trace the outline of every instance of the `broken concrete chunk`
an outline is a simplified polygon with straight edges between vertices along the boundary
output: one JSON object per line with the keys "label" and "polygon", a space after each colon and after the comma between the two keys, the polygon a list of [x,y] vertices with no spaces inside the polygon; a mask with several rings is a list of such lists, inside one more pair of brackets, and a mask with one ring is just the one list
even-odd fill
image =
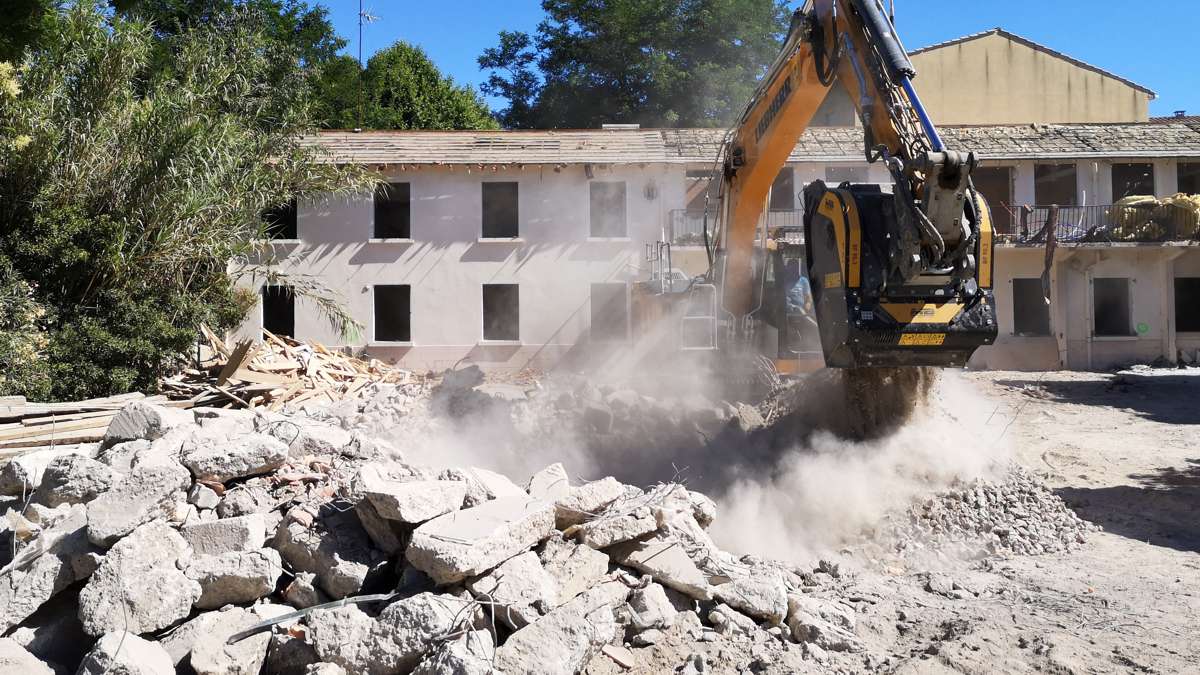
{"label": "broken concrete chunk", "polygon": [[625,494],[625,486],[611,476],[606,478],[571,488],[570,493],[556,502],[556,526],[560,529],[565,529],[570,526],[583,523],[600,514],[603,509]]}
{"label": "broken concrete chunk", "polygon": [[186,572],[188,578],[200,583],[201,593],[194,606],[201,609],[215,609],[228,604],[239,604],[251,602],[274,592],[279,577],[283,574],[282,562],[279,553],[271,548],[251,551],[236,551],[213,555],[194,556]]}
{"label": "broken concrete chunk", "polygon": [[773,625],[780,625],[787,616],[788,608],[787,591],[782,580],[778,575],[767,572],[757,572],[747,577],[737,578],[728,583],[715,586],[713,592],[716,599],[756,619],[769,622]]}
{"label": "broken concrete chunk", "polygon": [[335,455],[354,442],[353,434],[348,430],[318,420],[296,415],[288,416],[269,414],[258,417],[257,428],[262,433],[269,434],[287,445],[290,456],[300,458],[310,455]]}
{"label": "broken concrete chunk", "polygon": [[262,514],[250,514],[250,515],[185,525],[179,532],[192,548],[195,555],[216,555],[237,551],[252,551],[262,548],[266,539],[266,520]]}
{"label": "broken concrete chunk", "polygon": [[7,459],[3,467],[0,467],[0,495],[26,497],[33,494],[41,481],[43,473],[52,461],[58,458],[71,455],[93,456],[98,446],[93,443],[26,452]]}
{"label": "broken concrete chunk", "polygon": [[463,508],[469,508],[498,497],[528,497],[526,491],[518,486],[505,476],[485,469],[473,467],[468,469],[451,468],[443,470],[438,476],[438,480],[453,481],[461,481],[467,484],[468,488]]}
{"label": "broken concrete chunk", "polygon": [[629,589],[621,581],[604,582],[525,627],[515,632],[496,650],[495,665],[497,670],[507,673],[543,673],[552,674],[580,672],[599,648],[613,640],[618,627],[614,619],[614,610],[627,600]]}
{"label": "broken concrete chunk", "polygon": [[197,435],[184,442],[181,451],[182,462],[196,478],[220,482],[261,474],[280,467],[288,458],[287,446],[275,438],[259,434],[253,434],[224,441]]}
{"label": "broken concrete chunk", "polygon": [[443,643],[437,650],[421,662],[413,672],[413,675],[492,675],[495,671],[492,664],[495,652],[495,646],[491,633],[485,630],[469,631],[454,640]]}
{"label": "broken concrete chunk", "polygon": [[698,600],[706,601],[712,599],[712,589],[705,574],[698,568],[688,555],[683,545],[675,538],[660,533],[644,540],[635,540],[616,545],[609,552],[610,558],[617,563],[628,566],[651,575],[654,580]]}
{"label": "broken concrete chunk", "polygon": [[98,550],[87,540],[86,523],[86,508],[82,505],[71,506],[67,515],[42,532],[38,539],[20,552],[14,560],[10,572],[0,576],[0,634],[5,633],[28,618],[41,606],[67,587],[92,573],[91,555]]}
{"label": "broken concrete chunk", "polygon": [[12,638],[0,638],[0,673],[9,673],[25,675],[55,675],[53,670],[26,650]]}
{"label": "broken concrete chunk", "polygon": [[215,509],[220,501],[220,496],[212,489],[207,486],[200,483],[194,483],[188,492],[187,498],[189,503],[193,505],[198,509]]}
{"label": "broken concrete chunk", "polygon": [[359,591],[369,576],[385,566],[387,560],[382,553],[372,547],[369,539],[353,510],[341,512],[327,504],[310,528],[288,517],[280,523],[271,544],[295,570],[315,573],[321,588],[334,599],[340,599]]}
{"label": "broken concrete chunk", "polygon": [[483,468],[473,467],[466,471],[473,478],[480,482],[486,489],[491,499],[506,497],[518,497],[523,496],[527,493],[506,476]]}
{"label": "broken concrete chunk", "polygon": [[141,526],[111,548],[80,594],[79,615],[85,631],[95,637],[112,631],[125,630],[140,634],[166,627],[188,616],[201,591],[200,585],[186,576],[178,566],[187,563],[191,553],[187,544],[177,532],[163,522],[153,522]]}
{"label": "broken concrete chunk", "polygon": [[571,488],[568,476],[564,466],[560,463],[555,463],[550,465],[533,475],[528,482],[527,491],[532,498],[553,501],[566,497],[570,492]]}
{"label": "broken concrete chunk", "polygon": [[[293,637],[289,632],[277,632],[272,634],[268,646],[266,659],[263,672],[272,675],[304,675],[309,671],[309,667],[321,663],[321,659],[314,647],[305,640],[308,631],[304,629],[303,637]],[[333,664],[327,664],[336,668],[344,674],[344,670]],[[301,630],[294,630],[299,634]]]}
{"label": "broken concrete chunk", "polygon": [[515,630],[535,621],[539,616],[556,605],[559,591],[556,579],[543,568],[537,555],[532,551],[527,551],[506,561],[490,572],[466,583],[468,590],[476,597],[485,602],[493,603],[496,617],[506,625]]}
{"label": "broken concrete chunk", "polygon": [[222,498],[216,509],[218,516],[223,519],[270,511],[276,506],[276,501],[268,489],[262,485],[247,485],[238,486],[228,490]]}
{"label": "broken concrete chunk", "polygon": [[251,410],[198,407],[192,409],[196,424],[208,432],[229,437],[254,433],[256,429],[257,412]]}
{"label": "broken concrete chunk", "polygon": [[162,437],[173,428],[193,424],[193,414],[186,410],[150,404],[142,401],[132,401],[124,406],[111,422],[105,434],[104,441],[105,448],[117,443],[141,439],[152,441]]}
{"label": "broken concrete chunk", "polygon": [[595,549],[603,549],[615,544],[631,540],[658,530],[658,522],[648,507],[640,507],[631,513],[612,515],[607,514],[583,524],[580,531],[580,538],[583,543]]}
{"label": "broken concrete chunk", "polygon": [[76,675],[173,675],[175,671],[174,664],[165,649],[157,643],[146,640],[134,634],[122,631],[114,631],[106,634],[97,641],[95,645],[82,661]]}
{"label": "broken concrete chunk", "polygon": [[718,634],[753,634],[760,629],[753,619],[732,608],[728,604],[720,603],[708,615],[709,620]]}
{"label": "broken concrete chunk", "polygon": [[345,669],[335,663],[323,663],[310,664],[304,672],[304,675],[348,675]]}
{"label": "broken concrete chunk", "polygon": [[208,633],[222,618],[223,612],[204,612],[177,626],[163,636],[159,643],[167,652],[173,664],[177,667],[183,662],[200,636]]}
{"label": "broken concrete chunk", "polygon": [[323,661],[334,663],[353,673],[367,675],[391,673],[395,670],[390,668],[392,660],[389,656],[390,646],[386,641],[378,648],[371,642],[378,623],[355,604],[328,609],[317,610],[309,614],[305,620],[309,630],[308,638]]}
{"label": "broken concrete chunk", "polygon": [[409,563],[430,576],[439,584],[452,584],[488,571],[514,555],[532,547],[550,536],[554,529],[554,506],[548,502],[530,501],[524,498],[511,497],[493,500],[472,508],[446,514],[425,523],[415,530],[406,553]]}
{"label": "broken concrete chunk", "polygon": [[633,627],[640,632],[649,629],[668,629],[674,625],[677,612],[666,594],[663,587],[656,583],[650,583],[645,588],[635,589],[631,592],[628,601],[629,606],[632,611]]}
{"label": "broken concrete chunk", "polygon": [[391,643],[396,649],[396,668],[403,671],[413,668],[424,654],[434,648],[434,639],[448,634],[457,629],[469,626],[473,616],[469,610],[471,603],[458,597],[427,592],[389,604],[380,614],[377,621],[384,634],[388,635]]}
{"label": "broken concrete chunk", "polygon": [[563,604],[594,586],[608,573],[609,561],[608,556],[587,546],[552,536],[543,546],[539,554],[544,570],[555,579],[559,590],[557,599],[552,604],[556,607]]}
{"label": "broken concrete chunk", "polygon": [[375,620],[356,607],[350,606],[313,612],[306,618],[310,631],[310,640],[323,660],[340,665],[349,672],[377,675],[412,671],[425,653],[434,647],[434,638],[451,632],[461,622],[470,621],[469,603],[454,596],[423,593],[388,605]]}
{"label": "broken concrete chunk", "polygon": [[79,664],[95,640],[84,632],[78,617],[78,591],[74,588],[68,588],[43,605],[31,616],[10,632],[9,636],[42,661],[63,664]]}
{"label": "broken concrete chunk", "polygon": [[84,456],[71,454],[59,457],[50,462],[43,473],[41,482],[34,497],[35,501],[50,507],[54,507],[64,504],[75,504],[86,503],[108,489],[121,477],[107,465]]}
{"label": "broken concrete chunk", "polygon": [[270,631],[260,632],[232,644],[226,644],[230,636],[268,618],[262,613],[236,607],[232,607],[214,614],[219,617],[206,625],[207,630],[198,634],[190,652],[189,662],[196,675],[257,675],[262,669],[271,635]]}
{"label": "broken concrete chunk", "polygon": [[118,482],[109,490],[87,504],[88,536],[93,543],[102,546],[109,546],[138,527],[157,518],[169,518],[191,482],[189,472],[177,463],[135,467],[126,478]]}
{"label": "broken concrete chunk", "polygon": [[384,519],[370,500],[364,498],[357,503],[355,510],[361,524],[375,546],[388,555],[393,555],[403,551],[412,527],[397,521]]}
{"label": "broken concrete chunk", "polygon": [[693,511],[693,516],[700,526],[707,529],[716,518],[717,512],[717,508],[715,502],[707,496],[695,491],[688,490],[686,494],[692,505]]}
{"label": "broken concrete chunk", "polygon": [[285,588],[283,592],[283,597],[288,604],[297,609],[303,609],[328,602],[329,598],[317,588],[315,574],[308,572],[296,572],[293,579]]}
{"label": "broken concrete chunk", "polygon": [[794,594],[788,596],[788,614],[787,623],[795,640],[805,643],[812,643],[823,649],[833,651],[857,651],[861,646],[854,632],[856,620],[852,609],[834,602],[824,601],[804,595]]}
{"label": "broken concrete chunk", "polygon": [[467,484],[460,481],[394,481],[381,477],[371,465],[366,465],[360,472],[360,485],[366,498],[370,500],[379,515],[384,518],[410,524],[418,524],[462,507],[467,491]]}
{"label": "broken concrete chunk", "polygon": [[98,460],[107,465],[120,474],[127,474],[131,471],[134,459],[137,455],[150,449],[151,441],[139,439],[115,444],[100,451],[97,457]]}

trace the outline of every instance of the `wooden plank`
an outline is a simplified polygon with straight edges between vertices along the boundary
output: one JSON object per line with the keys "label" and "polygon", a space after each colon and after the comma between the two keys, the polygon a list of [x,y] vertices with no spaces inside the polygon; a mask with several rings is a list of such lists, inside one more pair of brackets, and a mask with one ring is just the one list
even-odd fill
{"label": "wooden plank", "polygon": [[207,325],[202,323],[200,327],[201,331],[209,341],[212,349],[228,359],[230,352],[224,340],[211,331]]}
{"label": "wooden plank", "polygon": [[23,405],[27,404],[26,396],[14,395],[12,396],[0,396],[0,406],[10,406]]}
{"label": "wooden plank", "polygon": [[88,429],[64,431],[28,438],[0,442],[0,450],[7,450],[17,448],[23,448],[52,445],[57,446],[102,441],[105,434],[105,429]]}
{"label": "wooden plank", "polygon": [[270,373],[265,373],[257,372],[244,368],[240,368],[233,373],[230,379],[259,384],[269,384],[277,386],[283,386],[294,382],[296,378]]}
{"label": "wooden plank", "polygon": [[[35,417],[23,419],[18,425],[29,426],[36,426],[52,424],[99,417],[111,417],[115,416],[113,411],[109,410],[107,411],[96,411],[63,415],[55,415],[40,417]],[[0,424],[0,429],[4,426]]]}
{"label": "wooden plank", "polygon": [[249,340],[243,340],[237,344],[227,362],[220,372],[216,382],[218,386],[224,385],[234,372],[243,366],[245,362],[250,360],[253,356],[251,350],[254,346],[253,342]]}
{"label": "wooden plank", "polygon": [[288,361],[270,362],[262,364],[255,364],[251,366],[253,370],[261,372],[273,372],[289,370],[298,370],[302,367],[300,363],[295,361],[287,360]]}
{"label": "wooden plank", "polygon": [[215,389],[226,397],[239,404],[243,407],[248,407],[248,403],[225,388],[220,386],[215,386]]}
{"label": "wooden plank", "polygon": [[56,432],[98,428],[107,429],[114,416],[110,415],[106,417],[77,420],[48,425],[26,427],[22,429],[16,429],[0,432],[0,442],[38,436]]}

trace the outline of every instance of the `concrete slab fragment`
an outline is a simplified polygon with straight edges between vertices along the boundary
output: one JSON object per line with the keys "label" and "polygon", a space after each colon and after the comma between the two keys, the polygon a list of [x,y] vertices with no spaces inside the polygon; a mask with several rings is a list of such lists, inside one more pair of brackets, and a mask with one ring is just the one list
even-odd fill
{"label": "concrete slab fragment", "polygon": [[698,600],[707,601],[712,599],[712,589],[706,576],[689,557],[684,547],[678,540],[661,533],[643,540],[636,540],[616,545],[609,552],[611,560],[649,574],[656,581]]}
{"label": "concrete slab fragment", "polygon": [[495,567],[505,560],[532,547],[550,536],[554,529],[554,507],[550,502],[528,500],[524,498],[511,497],[492,500],[472,508],[443,515],[420,526],[414,532],[406,554],[409,563],[427,574],[441,585],[456,583],[472,576],[477,576]]}

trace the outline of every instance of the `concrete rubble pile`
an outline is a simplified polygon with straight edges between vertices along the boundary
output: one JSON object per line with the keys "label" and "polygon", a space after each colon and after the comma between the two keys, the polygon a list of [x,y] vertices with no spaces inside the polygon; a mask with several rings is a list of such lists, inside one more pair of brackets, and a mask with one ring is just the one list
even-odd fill
{"label": "concrete rubble pile", "polygon": [[1026,469],[1015,464],[1010,466],[1000,481],[978,480],[929,497],[910,506],[904,513],[893,516],[882,527],[886,541],[893,542],[897,552],[903,555],[917,549],[934,549],[954,552],[959,556],[982,557],[986,555],[1036,555],[1070,550],[1084,543],[1086,535],[1099,530],[1097,526],[1082,519],[1040,480]]}
{"label": "concrete rubble pile", "polygon": [[639,661],[631,649],[665,641],[741,640],[762,663],[785,663],[856,650],[853,611],[835,602],[815,599],[813,574],[776,563],[736,558],[716,546],[705,530],[717,515],[713,501],[676,483],[643,490],[611,479],[576,482],[556,463],[519,484],[498,473],[472,467],[442,470],[406,463],[402,454],[381,440],[309,416],[254,410],[177,410],[135,401],[121,410],[102,444],[52,455],[0,501],[6,514],[0,540],[0,671],[35,673],[465,673],[564,673],[580,671],[596,658],[626,669]]}

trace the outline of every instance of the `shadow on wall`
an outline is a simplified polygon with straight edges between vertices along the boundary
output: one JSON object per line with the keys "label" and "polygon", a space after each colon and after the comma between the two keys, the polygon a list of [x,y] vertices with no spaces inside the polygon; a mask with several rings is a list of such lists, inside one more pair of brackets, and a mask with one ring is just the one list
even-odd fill
{"label": "shadow on wall", "polygon": [[1051,381],[1035,379],[1011,379],[997,380],[997,384],[1018,389],[1027,389],[1029,394],[1058,402],[1116,408],[1129,409],[1142,418],[1159,423],[1194,425],[1200,424],[1200,407],[1194,398],[1200,379],[1200,371],[1191,371],[1189,375],[1154,374],[1144,375],[1126,372],[1113,375],[1102,381]]}
{"label": "shadow on wall", "polygon": [[1142,484],[1095,488],[1063,488],[1055,491],[1079,516],[1101,526],[1108,532],[1153,545],[1191,552],[1200,552],[1200,520],[1197,516],[1197,506],[1200,502],[1200,459],[1188,459],[1186,467],[1163,467],[1150,474],[1134,474],[1129,477]]}

